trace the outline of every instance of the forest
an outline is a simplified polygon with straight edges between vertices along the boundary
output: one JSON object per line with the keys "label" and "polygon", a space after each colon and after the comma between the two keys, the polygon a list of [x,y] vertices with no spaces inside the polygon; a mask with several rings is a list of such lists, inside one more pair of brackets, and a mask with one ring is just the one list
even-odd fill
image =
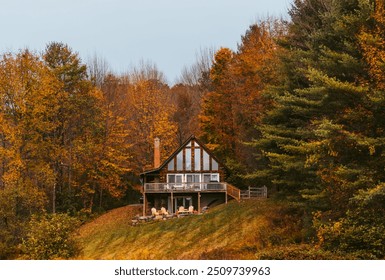
{"label": "forest", "polygon": [[[227,165],[229,176],[228,181],[241,189],[250,186],[267,186],[272,198],[292,204],[301,210],[304,233],[300,242],[308,242],[331,252],[338,252],[358,259],[385,259],[385,0],[294,0],[287,19],[268,18],[252,24],[241,38],[236,51],[223,47],[216,50],[204,48],[198,53],[194,64],[183,69],[177,83],[170,85],[156,64],[144,62],[123,74],[114,73],[105,60],[96,55],[84,63],[77,52],[63,42],[49,42],[41,53],[28,49],[2,53],[0,59],[0,259],[30,258],[35,259],[70,258],[77,254],[68,234],[83,222],[104,211],[139,201],[139,174],[152,166],[154,137],[160,137],[162,160],[192,134],[198,136]],[[40,243],[40,239],[56,239],[48,245]]]}

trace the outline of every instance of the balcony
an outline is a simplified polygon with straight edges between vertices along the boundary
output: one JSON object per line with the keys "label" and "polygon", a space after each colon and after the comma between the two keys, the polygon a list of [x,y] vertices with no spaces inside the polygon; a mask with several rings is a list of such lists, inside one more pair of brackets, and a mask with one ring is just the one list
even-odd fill
{"label": "balcony", "polygon": [[228,183],[212,182],[202,182],[198,183],[144,183],[144,193],[161,193],[182,192],[225,192],[227,189]]}

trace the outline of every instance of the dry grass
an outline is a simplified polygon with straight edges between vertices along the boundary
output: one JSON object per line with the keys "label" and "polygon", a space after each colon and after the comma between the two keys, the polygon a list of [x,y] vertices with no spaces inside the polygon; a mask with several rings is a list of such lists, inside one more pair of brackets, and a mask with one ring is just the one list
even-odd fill
{"label": "dry grass", "polygon": [[134,227],[130,225],[131,218],[141,211],[140,206],[128,206],[116,209],[83,226],[80,230],[79,241],[84,248],[78,259],[254,259],[257,251],[270,246],[279,245],[292,242],[295,238],[296,233],[300,231],[296,222],[299,218],[288,214],[288,209],[283,206],[263,200],[238,203],[234,202],[211,209],[209,213],[164,221],[160,221],[143,224]]}

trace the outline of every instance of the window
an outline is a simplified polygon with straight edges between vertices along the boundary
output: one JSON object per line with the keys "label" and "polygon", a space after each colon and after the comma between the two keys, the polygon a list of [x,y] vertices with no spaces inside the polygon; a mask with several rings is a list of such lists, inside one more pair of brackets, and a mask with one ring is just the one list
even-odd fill
{"label": "window", "polygon": [[205,151],[203,149],[203,170],[210,170],[210,165],[209,158],[210,160],[209,154]]}
{"label": "window", "polygon": [[177,170],[179,171],[183,170],[183,150],[179,152],[176,157],[177,163]]}
{"label": "window", "polygon": [[167,183],[172,184],[174,184],[176,186],[180,186],[182,184],[183,180],[183,175],[181,174],[168,174],[167,177]]}
{"label": "window", "polygon": [[170,183],[175,183],[175,175],[168,174],[167,182]]}
{"label": "window", "polygon": [[189,183],[199,183],[200,181],[200,174],[186,174],[186,182]]}
{"label": "window", "polygon": [[203,182],[210,182],[211,176],[210,178],[210,174],[204,174],[203,177]]}
{"label": "window", "polygon": [[218,170],[219,169],[218,162],[214,159],[212,157],[211,165],[212,163],[212,170]]}
{"label": "window", "polygon": [[219,182],[219,173],[206,173],[208,174],[203,174],[203,182]]}
{"label": "window", "polygon": [[189,171],[192,170],[192,163],[191,152],[191,148],[186,148],[185,151],[185,169]]}
{"label": "window", "polygon": [[194,153],[194,165],[195,171],[200,171],[201,169],[201,152],[200,148],[195,148]]}
{"label": "window", "polygon": [[219,174],[211,174],[211,180],[209,181],[214,182],[219,182]]}
{"label": "window", "polygon": [[168,164],[168,170],[170,171],[174,171],[174,159],[172,159]]}
{"label": "window", "polygon": [[183,175],[179,174],[178,174],[174,176],[176,177],[175,178],[176,182],[175,183],[181,184],[183,180]]}

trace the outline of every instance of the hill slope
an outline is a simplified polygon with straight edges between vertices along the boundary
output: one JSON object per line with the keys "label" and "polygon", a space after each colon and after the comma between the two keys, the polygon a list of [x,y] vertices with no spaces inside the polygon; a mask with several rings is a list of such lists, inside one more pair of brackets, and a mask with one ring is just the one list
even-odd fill
{"label": "hill slope", "polygon": [[141,206],[127,206],[113,210],[82,227],[80,231],[79,241],[83,248],[80,259],[252,259],[256,258],[256,252],[272,246],[280,246],[294,243],[301,240],[301,224],[297,211],[285,205],[271,202],[267,200],[256,200],[238,203],[234,202],[211,209],[209,213],[162,221],[158,221],[134,226],[130,226],[131,218],[141,211]]}

